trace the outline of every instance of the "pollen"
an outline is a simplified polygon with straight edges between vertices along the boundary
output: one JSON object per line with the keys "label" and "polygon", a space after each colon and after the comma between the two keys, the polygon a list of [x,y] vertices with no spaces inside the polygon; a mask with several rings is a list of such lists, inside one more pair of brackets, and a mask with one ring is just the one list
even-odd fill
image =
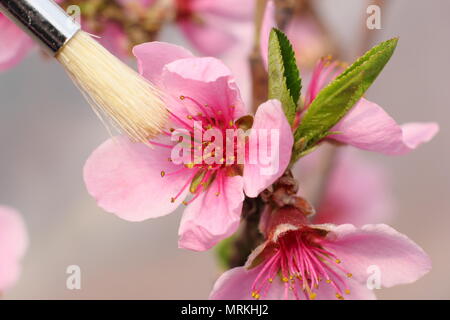
{"label": "pollen", "polygon": [[260,293],[259,295],[258,291],[254,291],[253,290],[252,295],[253,298],[258,300],[260,297]]}
{"label": "pollen", "polygon": [[335,295],[337,299],[341,300],[345,300],[345,298],[341,295],[342,294],[336,293],[336,295]]}
{"label": "pollen", "polygon": [[319,289],[321,281],[330,285],[337,299],[344,300],[344,295],[350,294],[349,288],[345,282],[345,276],[349,276],[349,272],[344,267],[338,264],[342,262],[333,253],[322,247],[320,242],[311,241],[311,236],[318,236],[312,240],[322,240],[321,235],[312,234],[313,230],[305,229],[282,235],[278,240],[280,247],[272,256],[268,257],[264,264],[264,267],[252,285],[251,291],[262,295],[266,295],[271,285],[273,279],[278,276],[285,288],[285,299],[300,299],[304,296],[307,299],[314,300],[317,296],[316,290]]}

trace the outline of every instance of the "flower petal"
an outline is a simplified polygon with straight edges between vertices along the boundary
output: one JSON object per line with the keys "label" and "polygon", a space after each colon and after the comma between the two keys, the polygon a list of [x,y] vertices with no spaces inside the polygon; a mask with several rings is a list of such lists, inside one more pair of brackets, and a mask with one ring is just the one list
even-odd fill
{"label": "flower petal", "polygon": [[395,285],[411,283],[417,280],[431,270],[431,263],[430,259],[424,251],[416,244],[406,236],[398,232],[392,228],[384,224],[366,225],[361,228],[356,228],[352,225],[347,224],[332,227],[331,231],[327,237],[328,241],[326,248],[331,249],[342,262],[342,266],[352,273],[354,279],[363,284],[367,282],[372,273],[371,268],[377,268],[380,272],[380,284],[385,287],[390,287]]}
{"label": "flower petal", "polygon": [[19,258],[23,256],[25,252],[28,245],[28,241],[25,224],[19,212],[9,207],[4,206],[0,206],[0,255],[7,255],[15,258]]}
{"label": "flower petal", "polygon": [[[291,129],[282,109],[280,101],[276,100],[269,100],[261,105],[258,109],[255,116],[252,130],[257,136],[257,143],[250,143],[249,148],[249,154],[254,156],[252,161],[247,161],[244,167],[244,183],[245,193],[250,197],[256,197],[259,193],[270,185],[283,174],[290,160],[293,143],[293,137]],[[266,137],[266,142],[260,141],[263,133]],[[268,155],[269,163],[261,161]],[[270,136],[274,132],[279,136]],[[276,142],[272,141],[276,137],[278,138]],[[267,130],[265,134],[262,130]]]}
{"label": "flower petal", "polygon": [[20,273],[20,260],[23,256],[28,245],[28,239],[25,225],[23,219],[17,211],[11,208],[3,206],[0,206],[0,292],[10,288],[16,281]]}
{"label": "flower petal", "polygon": [[247,20],[253,18],[254,1],[230,0],[213,1],[209,0],[193,0],[192,3],[192,10],[199,14],[206,13],[212,14],[216,16],[223,17],[230,19],[239,20]]}
{"label": "flower petal", "polygon": [[[125,34],[120,26],[114,23],[106,23],[103,28],[103,31],[97,36],[101,37],[97,41],[102,44],[105,48],[122,60],[126,60],[129,56],[128,43],[128,39],[126,34]],[[88,27],[83,25],[83,30],[89,30]],[[92,31],[93,33],[96,31]]]}
{"label": "flower petal", "polygon": [[220,25],[212,19],[204,19],[203,23],[200,23],[186,19],[184,19],[178,22],[179,25],[184,34],[203,55],[212,56],[220,55],[235,44],[238,39],[222,25]]}
{"label": "flower petal", "polygon": [[207,58],[188,58],[175,61],[165,66],[164,73],[162,79],[162,84],[164,91],[171,94],[167,102],[168,109],[178,116],[186,120],[186,116],[205,112],[199,108],[197,104],[187,99],[180,101],[180,96],[185,96],[195,100],[198,103],[205,106],[211,117],[216,117],[219,112],[230,120],[237,119],[245,114],[245,109],[238,89],[230,70],[218,59],[206,57]]}
{"label": "flower petal", "polygon": [[[216,300],[253,300],[252,295],[252,286],[263,265],[249,270],[243,267],[234,268],[223,273],[214,285],[212,292],[210,294],[209,299]],[[274,300],[283,299],[284,295],[284,287],[281,283],[281,281],[273,281],[266,295],[261,297],[262,300]]]}
{"label": "flower petal", "polygon": [[167,43],[154,41],[138,45],[133,48],[133,55],[137,58],[139,73],[152,82],[158,83],[162,74],[164,66],[169,63],[179,59],[191,57],[194,55],[182,47]]}
{"label": "flower petal", "polygon": [[31,38],[1,13],[0,14],[0,71],[2,71],[12,67],[21,61],[28,53],[33,46],[33,42]]}
{"label": "flower petal", "polygon": [[435,123],[419,123],[409,124],[402,128],[378,105],[365,99],[361,99],[357,104],[331,131],[336,131],[340,133],[328,137],[341,142],[346,143],[361,149],[378,152],[390,155],[398,155],[405,154],[417,147],[421,143],[428,142],[438,132],[438,125]]}
{"label": "flower petal", "polygon": [[[346,300],[375,300],[376,298],[374,291],[367,288],[367,286],[356,281],[352,279],[349,279],[345,281],[346,288],[351,292],[348,294],[346,293],[341,296]],[[324,282],[319,285],[319,288],[314,291],[317,295],[315,298],[317,300],[337,300],[336,290],[333,286],[328,284]],[[336,283],[340,283],[332,274],[329,278]]]}
{"label": "flower petal", "polygon": [[[89,193],[96,199],[99,206],[105,210],[115,214],[121,218],[130,221],[140,221],[165,215],[174,211],[187,194],[186,190],[172,204],[171,199],[178,193],[189,178],[191,174],[188,169],[171,176],[167,175],[181,169],[183,165],[176,165],[167,160],[171,157],[171,149],[159,147],[152,148],[140,143],[132,143],[125,137],[108,140],[95,150],[86,162],[84,169],[84,179]],[[160,176],[162,171],[168,173],[165,177]]]}
{"label": "flower petal", "polygon": [[244,197],[243,190],[243,181],[241,176],[229,177],[223,176],[216,179],[211,186],[189,205],[184,212],[180,225],[179,232],[179,247],[192,250],[199,251],[207,250],[223,239],[235,232],[239,225]]}
{"label": "flower petal", "polygon": [[423,143],[428,142],[436,135],[439,130],[439,124],[432,122],[434,123],[408,123],[401,126],[403,135],[403,142],[409,150],[414,149]]}

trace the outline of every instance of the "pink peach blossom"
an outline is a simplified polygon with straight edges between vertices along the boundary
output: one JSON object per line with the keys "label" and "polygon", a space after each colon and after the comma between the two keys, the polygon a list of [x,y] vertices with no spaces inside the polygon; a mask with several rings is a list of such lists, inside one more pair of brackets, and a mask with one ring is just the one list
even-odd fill
{"label": "pink peach blossom", "polygon": [[238,0],[223,0],[219,1],[203,0],[175,0],[175,4],[177,8],[177,23],[184,34],[192,43],[199,52],[205,55],[217,56],[223,53],[236,43],[237,39],[229,30],[229,24],[233,22],[239,22],[251,20],[253,12],[254,0],[248,0],[244,1]]}
{"label": "pink peach blossom", "polygon": [[[362,98],[348,113],[348,114],[331,129],[331,132],[337,132],[337,134],[330,135],[328,138],[365,150],[373,151],[389,155],[400,155],[405,154],[418,147],[420,144],[428,142],[436,135],[439,130],[438,124],[434,122],[419,122],[409,123],[402,125],[397,124],[381,107],[374,103]],[[307,109],[319,92],[328,82],[339,74],[341,70],[336,63],[329,63],[326,59],[322,59],[317,64],[312,76],[306,95],[306,100],[304,109]]]}
{"label": "pink peach blossom", "polygon": [[[179,247],[195,250],[206,250],[222,239],[232,234],[238,228],[245,193],[252,198],[275,181],[285,170],[290,160],[293,138],[291,130],[282,110],[280,102],[276,100],[270,100],[260,106],[254,118],[252,129],[277,129],[280,133],[279,167],[275,173],[264,175],[258,174],[262,165],[250,163],[247,158],[242,168],[234,159],[229,163],[209,165],[203,162],[190,164],[176,164],[172,161],[168,161],[178,141],[172,141],[169,132],[153,141],[154,150],[143,144],[131,143],[125,138],[109,140],[96,149],[85,164],[84,176],[88,191],[97,201],[100,207],[126,220],[139,221],[168,214],[175,210],[182,202],[188,205],[183,215],[179,231]],[[196,58],[188,51],[178,46],[159,42],[153,42],[136,46],[133,51],[138,61],[140,73],[159,87],[164,94],[166,105],[170,113],[173,126],[183,128],[193,135],[194,121],[200,121],[203,128],[212,127],[222,132],[227,129],[237,129],[236,120],[246,114],[237,86],[228,68],[215,58]],[[258,144],[251,144],[248,149],[258,148]],[[192,199],[184,201],[188,194],[192,194]]]}
{"label": "pink peach blossom", "polygon": [[14,285],[18,278],[20,273],[20,262],[25,252],[28,243],[25,225],[19,213],[10,207],[0,206],[0,294]]}
{"label": "pink peach blossom", "polygon": [[[346,116],[330,130],[338,133],[326,137],[361,149],[378,152],[389,155],[400,155],[405,154],[416,148],[421,144],[429,141],[436,135],[439,130],[438,124],[434,122],[419,122],[409,123],[402,125],[397,124],[380,106],[363,98],[350,110]],[[332,63],[327,59],[320,59],[313,71],[305,97],[305,102],[303,110],[307,109],[323,87],[340,74],[343,70],[337,62]],[[267,5],[263,22],[261,37],[261,53],[267,66],[267,61],[269,38],[270,30],[275,26],[274,13],[274,5],[271,0]],[[299,113],[296,120],[296,125],[301,121],[302,113]]]}
{"label": "pink peach blossom", "polygon": [[237,267],[225,272],[216,282],[210,295],[210,299],[319,299],[323,300],[334,299],[375,299],[374,293],[367,285],[372,268],[376,268],[379,276],[376,280],[382,288],[414,282],[432,269],[430,259],[420,247],[404,235],[384,224],[366,225],[359,228],[349,224],[339,225],[309,225],[301,214],[295,209],[287,207],[279,210],[273,215],[268,232],[268,240],[253,251],[244,267]]}

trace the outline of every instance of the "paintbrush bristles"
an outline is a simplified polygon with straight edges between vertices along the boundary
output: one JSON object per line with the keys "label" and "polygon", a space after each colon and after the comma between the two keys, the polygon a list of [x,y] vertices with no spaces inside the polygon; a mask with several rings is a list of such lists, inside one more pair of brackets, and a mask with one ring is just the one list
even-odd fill
{"label": "paintbrush bristles", "polygon": [[107,115],[119,129],[136,141],[147,143],[148,139],[160,133],[165,124],[167,117],[167,111],[161,98],[160,92],[150,83],[129,67],[114,56],[83,31],[79,31],[58,53],[56,58],[66,69],[76,84],[86,96],[96,112]]}

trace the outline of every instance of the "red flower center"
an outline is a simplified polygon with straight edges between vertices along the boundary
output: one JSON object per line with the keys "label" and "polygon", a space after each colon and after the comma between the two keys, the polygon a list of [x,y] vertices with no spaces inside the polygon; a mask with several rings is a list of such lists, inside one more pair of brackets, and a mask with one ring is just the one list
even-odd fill
{"label": "red flower center", "polygon": [[[195,196],[188,202],[184,202],[185,206],[193,201],[204,191],[209,187],[214,180],[217,180],[219,189],[216,193],[218,197],[220,193],[220,187],[225,177],[240,174],[242,170],[238,164],[241,159],[237,156],[243,152],[238,152],[238,148],[243,148],[234,132],[239,129],[234,120],[235,106],[221,107],[213,107],[199,102],[195,99],[187,96],[180,96],[181,103],[186,103],[186,110],[195,110],[195,112],[182,117],[169,111],[171,120],[177,128],[187,133],[178,135],[184,145],[183,152],[188,154],[188,161],[180,164],[179,169],[173,172],[169,172],[161,171],[161,176],[165,178],[185,172],[189,170],[190,175],[185,184],[181,187],[179,192],[171,200],[173,203],[183,192],[188,186],[190,191]],[[209,130],[214,130],[222,141],[216,141],[217,137],[206,137],[205,133]],[[176,146],[152,141],[151,143],[157,146],[173,149]],[[170,137],[176,129],[171,129],[170,132],[163,132]],[[169,158],[168,161],[174,161],[174,159]],[[233,133],[232,137],[229,133]]]}
{"label": "red flower center", "polygon": [[306,298],[307,299],[314,299],[317,295],[316,291],[324,282],[328,285],[332,286],[335,291],[336,298],[340,299],[344,299],[344,294],[351,294],[345,278],[353,275],[346,270],[341,265],[341,261],[331,252],[324,248],[326,241],[321,230],[305,227],[299,228],[301,229],[288,231],[279,236],[276,242],[273,243],[273,254],[265,259],[263,266],[254,282],[252,286],[252,296],[256,299],[266,296],[274,280],[275,281],[280,281],[284,284],[285,290],[285,299],[292,297],[296,299]]}

